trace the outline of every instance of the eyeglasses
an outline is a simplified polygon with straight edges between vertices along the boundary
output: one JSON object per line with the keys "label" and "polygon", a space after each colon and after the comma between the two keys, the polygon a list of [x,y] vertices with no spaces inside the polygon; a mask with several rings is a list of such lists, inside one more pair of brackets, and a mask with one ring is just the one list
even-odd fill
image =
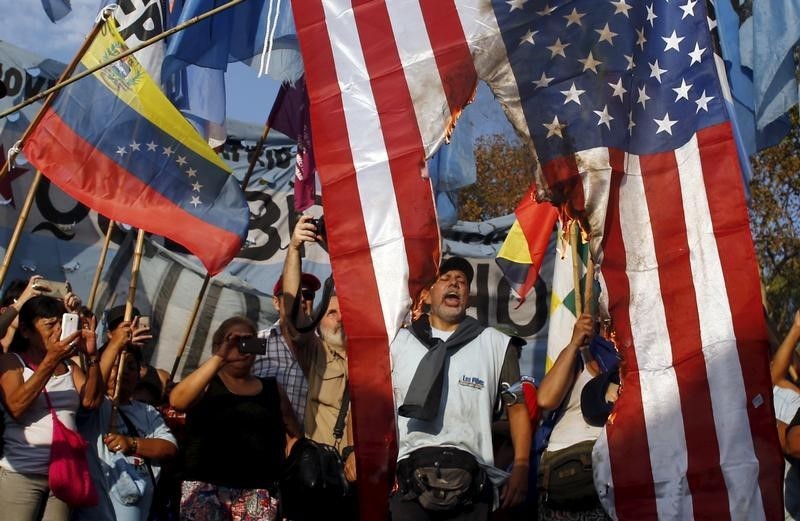
{"label": "eyeglasses", "polygon": [[248,341],[253,338],[255,338],[254,335],[229,335],[224,339],[230,344],[237,344]]}

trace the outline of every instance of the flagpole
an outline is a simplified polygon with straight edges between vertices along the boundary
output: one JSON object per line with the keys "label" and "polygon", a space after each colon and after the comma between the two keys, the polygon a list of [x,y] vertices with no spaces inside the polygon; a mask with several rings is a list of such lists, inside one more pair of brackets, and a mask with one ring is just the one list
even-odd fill
{"label": "flagpole", "polygon": [[94,276],[90,292],[88,297],[87,306],[90,310],[94,311],[94,306],[97,292],[102,272],[105,262],[111,238],[115,224],[114,220],[109,220],[108,226],[101,251],[99,261]]}
{"label": "flagpole", "polygon": [[36,191],[40,183],[42,176],[41,172],[37,170],[25,200],[11,238],[8,244],[0,269],[0,286],[2,286],[10,266],[11,260],[13,256],[29,214],[33,203]]}
{"label": "flagpole", "polygon": [[[22,105],[4,112],[1,118],[18,110],[46,96],[47,97],[39,110],[18,141],[20,148],[29,135],[44,115],[45,112],[52,102],[54,96],[55,90],[49,89],[34,97],[37,98],[29,103],[26,100]],[[58,82],[65,81],[74,71],[105,22],[105,17],[96,23],[71,61],[64,70],[59,78]],[[9,158],[3,164],[2,169],[0,169],[0,178],[7,174],[10,167],[10,159],[13,159],[13,155],[9,153]]]}
{"label": "flagpole", "polygon": [[[139,271],[144,247],[145,231],[139,227],[135,246],[128,292],[125,305],[125,310],[123,320],[127,322],[133,318],[133,311],[138,281]],[[126,360],[128,346],[126,344],[121,351],[117,368],[116,383],[112,399],[112,409],[109,421],[109,432],[112,433],[116,432],[116,418],[118,413],[119,403],[119,392]]]}
{"label": "flagpole", "polygon": [[[94,73],[103,68],[162,40],[188,27],[235,6],[247,0],[232,0],[227,3],[210,10],[202,14],[192,18],[166,31],[160,33],[143,42],[137,46],[127,50],[109,60],[92,67],[81,73],[65,80],[61,79],[52,87],[0,113],[0,119],[25,107],[81,79]],[[0,178],[1,176],[4,171],[0,171]]]}
{"label": "flagpole", "polygon": [[570,243],[572,256],[573,278],[575,299],[576,317],[580,317],[583,312],[583,295],[580,286],[580,280],[581,276],[580,271],[580,262],[578,246],[578,242],[580,239],[580,234],[577,220],[573,220],[570,226]]}
{"label": "flagpole", "polygon": [[[201,288],[196,298],[190,318],[186,328],[170,373],[170,380],[174,380],[177,371],[199,311],[199,309],[210,282],[211,276],[207,273],[204,278]],[[247,172],[241,183],[241,187],[243,191],[246,189],[267,138],[270,131],[270,126],[266,123],[253,155],[250,161]]]}
{"label": "flagpole", "polygon": [[266,140],[271,129],[268,122],[267,124],[266,122],[262,135],[256,145],[253,158],[250,162],[248,169],[241,184],[242,191],[245,191],[248,185],[254,171],[257,159],[262,153]]}
{"label": "flagpole", "polygon": [[196,298],[190,318],[186,328],[178,351],[170,373],[170,380],[173,381],[176,374],[195,322],[201,304],[210,282],[211,277],[207,274],[205,275],[200,291]]}

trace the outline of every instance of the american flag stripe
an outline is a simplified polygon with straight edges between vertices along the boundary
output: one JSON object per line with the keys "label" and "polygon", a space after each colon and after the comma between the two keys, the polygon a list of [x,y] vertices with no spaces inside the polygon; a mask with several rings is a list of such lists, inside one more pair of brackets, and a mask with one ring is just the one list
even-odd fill
{"label": "american flag stripe", "polygon": [[682,205],[687,221],[696,224],[685,229],[689,246],[693,288],[695,292],[700,338],[707,375],[714,424],[719,446],[719,461],[708,461],[710,465],[721,464],[725,486],[728,490],[729,512],[750,515],[758,513],[763,516],[763,506],[760,495],[751,495],[752,489],[746,481],[738,478],[741,473],[740,465],[757,465],[746,411],[747,401],[741,366],[736,355],[736,344],[731,313],[724,290],[724,280],[703,177],[697,173],[702,172],[701,156],[696,135],[688,143],[675,151]]}
{"label": "american flag stripe", "polygon": [[354,433],[359,449],[358,467],[360,492],[368,500],[360,502],[362,519],[381,519],[387,512],[387,492],[396,449],[394,411],[387,345],[409,307],[411,290],[433,275],[439,252],[439,238],[430,183],[420,175],[425,160],[422,137],[398,48],[393,37],[393,23],[385,2],[346,1],[304,2],[294,1],[294,10],[306,67],[316,154],[322,183],[332,265],[348,340],[350,385],[353,398]]}
{"label": "american flag stripe", "polygon": [[[621,186],[625,178],[625,152],[611,148],[610,155],[612,174],[609,191],[607,219],[604,227],[603,270],[599,273],[608,292],[608,310],[614,318],[614,324],[618,337],[618,347],[625,355],[623,362],[626,375],[625,387],[603,432],[596,447],[625,446],[625,451],[598,451],[608,464],[608,473],[598,478],[601,468],[595,465],[596,484],[606,483],[613,485],[613,498],[605,503],[615,509],[619,519],[656,519],[658,514],[654,481],[658,478],[654,473],[651,463],[649,441],[650,437],[645,414],[644,396],[649,375],[640,373],[636,351],[629,346],[632,336],[632,297],[631,282],[626,273],[627,261],[623,238],[622,218],[620,208]],[[606,485],[599,485],[598,491],[602,499],[610,492]],[[654,477],[642,480],[642,475]],[[636,463],[634,472],[632,462]]]}
{"label": "american flag stripe", "polygon": [[[478,78],[462,26],[459,22],[458,14],[453,0],[420,0],[419,4],[424,15],[426,29],[434,50],[435,61],[439,69],[441,78],[458,78],[458,81],[447,81],[443,84],[451,116],[453,120],[458,117],[462,109],[472,98],[477,87]],[[430,114],[425,115],[430,119]]]}
{"label": "american flag stripe", "polygon": [[[608,306],[614,317],[629,378],[605,434],[598,443],[598,484],[613,484],[616,513],[620,518],[699,519],[771,519],[769,509],[777,505],[774,473],[764,472],[755,491],[750,478],[760,471],[759,461],[770,463],[769,433],[763,427],[769,407],[751,407],[747,404],[764,388],[764,381],[745,382],[751,371],[741,371],[743,367],[763,368],[765,360],[753,347],[745,352],[750,360],[741,359],[742,347],[758,337],[758,330],[741,336],[735,322],[747,316],[737,298],[737,281],[726,279],[726,261],[747,264],[749,238],[746,216],[729,198],[713,195],[711,190],[727,183],[738,183],[735,153],[731,169],[719,168],[717,146],[733,147],[733,141],[724,142],[730,127],[727,123],[703,130],[675,151],[640,157],[628,154],[623,161],[612,151],[613,175],[603,249],[603,278],[612,296]],[[647,435],[638,440],[617,426],[641,424],[643,419]],[[652,474],[653,492],[643,489],[647,473]],[[663,488],[688,486],[690,495]],[[644,457],[650,459],[650,466],[629,464]],[[738,216],[726,223],[720,212]],[[760,310],[759,303],[744,291],[744,295]],[[617,262],[621,254],[626,260],[624,267]],[[649,501],[655,492],[655,512]],[[685,446],[673,443],[684,438]],[[709,417],[708,424],[697,420]]]}
{"label": "american flag stripe", "polygon": [[[775,443],[774,414],[769,397],[759,393],[770,389],[768,360],[760,349],[766,334],[764,321],[753,318],[763,315],[756,258],[749,227],[749,220],[733,137],[730,126],[721,126],[698,133],[698,147],[709,152],[701,155],[709,211],[714,233],[718,243],[718,249],[727,300],[732,314],[733,332],[746,395],[747,430],[751,437],[758,466],[759,486],[765,519],[780,519],[783,514],[781,497],[782,473],[774,471],[783,467],[783,457]],[[719,186],[728,186],[730,190],[720,190]],[[711,150],[720,150],[712,155]],[[758,505],[751,504],[751,509]]]}
{"label": "american flag stripe", "polygon": [[688,462],[686,477],[692,496],[695,515],[699,518],[718,519],[722,508],[727,512],[727,499],[720,496],[725,493],[725,484],[721,474],[717,434],[712,424],[713,412],[700,339],[700,326],[689,260],[689,247],[686,237],[686,219],[682,205],[675,153],[666,152],[640,158],[642,175],[651,221],[659,281],[667,335],[655,340],[657,344],[671,350],[672,362],[677,382],[678,402],[671,405],[678,405],[683,418]]}

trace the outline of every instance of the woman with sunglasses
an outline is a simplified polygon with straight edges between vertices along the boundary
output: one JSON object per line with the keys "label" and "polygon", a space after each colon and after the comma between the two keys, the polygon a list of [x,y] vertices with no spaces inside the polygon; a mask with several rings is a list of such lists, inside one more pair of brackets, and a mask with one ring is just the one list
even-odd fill
{"label": "woman with sunglasses", "polygon": [[170,394],[170,403],[175,409],[187,411],[185,437],[181,452],[182,470],[181,519],[226,519],[246,521],[252,519],[275,520],[277,515],[276,483],[280,477],[285,456],[299,435],[299,429],[287,397],[274,378],[261,379],[250,375],[255,355],[241,352],[239,346],[256,335],[256,324],[244,317],[232,317],[223,322],[212,337],[212,356],[196,370],[177,384]]}
{"label": "woman with sunglasses", "polygon": [[[26,302],[19,311],[19,327],[10,346],[10,352],[0,356],[0,397],[5,413],[4,452],[0,467],[0,518],[9,520],[32,521],[40,519],[66,521],[70,514],[70,507],[50,491],[48,480],[49,465],[54,426],[50,411],[51,407],[60,421],[69,429],[76,430],[75,415],[79,408],[94,409],[100,405],[105,388],[99,370],[93,319],[89,328],[79,330],[62,339],[61,330],[62,316],[66,311],[64,302],[49,296],[35,296]],[[88,368],[85,373],[71,361],[71,357],[81,352],[86,355]]]}

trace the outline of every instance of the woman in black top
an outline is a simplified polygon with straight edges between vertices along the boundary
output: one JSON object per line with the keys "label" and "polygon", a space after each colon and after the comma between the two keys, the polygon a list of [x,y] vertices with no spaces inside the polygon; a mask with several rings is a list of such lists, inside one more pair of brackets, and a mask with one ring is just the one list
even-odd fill
{"label": "woman in black top", "polygon": [[181,519],[230,519],[234,521],[255,519],[276,520],[277,502],[274,496],[274,486],[280,476],[285,456],[300,434],[288,397],[273,378],[261,379],[250,375],[255,355],[240,353],[238,346],[244,338],[256,336],[256,324],[244,317],[232,317],[223,322],[213,336],[212,357],[191,374],[176,385],[170,395],[170,402],[175,409],[187,411],[185,441],[181,451],[183,480],[181,500]]}

